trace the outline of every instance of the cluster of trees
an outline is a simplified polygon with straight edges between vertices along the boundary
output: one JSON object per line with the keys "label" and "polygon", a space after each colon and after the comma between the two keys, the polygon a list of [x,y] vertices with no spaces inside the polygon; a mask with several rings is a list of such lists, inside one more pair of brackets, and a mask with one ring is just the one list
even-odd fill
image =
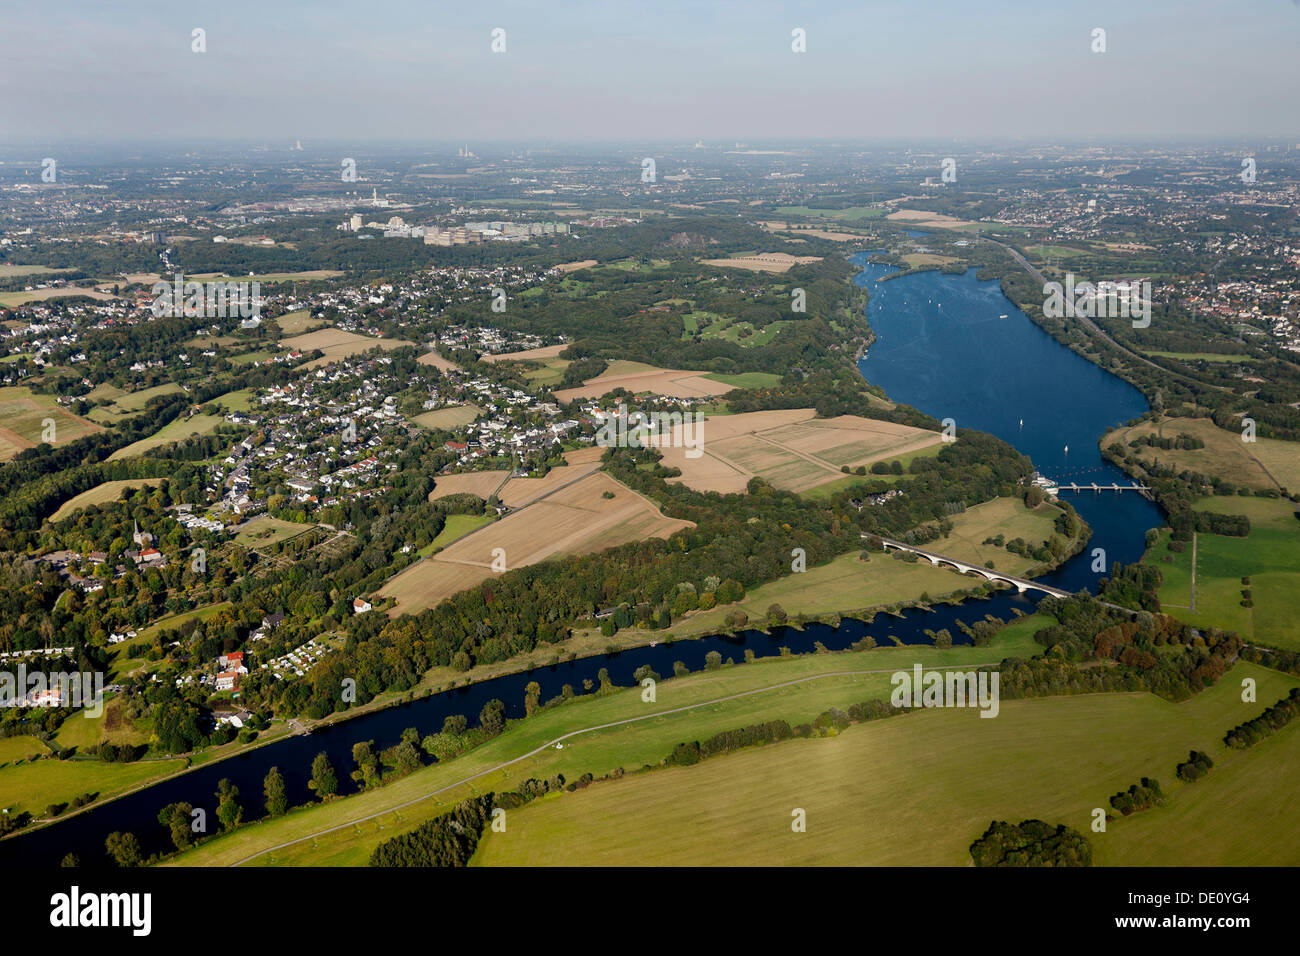
{"label": "cluster of trees", "polygon": [[1110,806],[1122,815],[1127,816],[1154,806],[1164,806],[1165,799],[1158,782],[1154,778],[1143,777],[1138,784],[1133,785],[1125,791],[1121,791],[1111,796],[1109,800]]}
{"label": "cluster of trees", "polygon": [[1177,765],[1176,774],[1178,778],[1187,782],[1194,782],[1207,774],[1213,768],[1214,762],[1206,753],[1191,749],[1188,760]]}
{"label": "cluster of trees", "polygon": [[981,867],[1028,867],[1091,866],[1092,860],[1091,846],[1085,837],[1075,830],[1064,825],[1053,826],[1037,819],[1032,819],[1013,824],[1003,821],[994,821],[983,835],[971,845],[970,852],[975,865]]}
{"label": "cluster of trees", "polygon": [[449,813],[424,823],[408,833],[399,835],[378,845],[370,857],[369,866],[378,867],[465,867],[474,853],[494,805],[493,794],[485,794],[464,800]]}
{"label": "cluster of trees", "polygon": [[670,765],[687,766],[706,758],[726,753],[736,749],[788,739],[794,736],[794,731],[785,720],[774,720],[729,731],[719,732],[701,743],[697,741],[678,744],[665,762]]}
{"label": "cluster of trees", "polygon": [[[1046,658],[1051,661],[1114,660],[1123,666],[1123,680],[1137,679],[1143,688],[1172,700],[1185,699],[1216,682],[1237,659],[1243,646],[1238,634],[1211,628],[1203,632],[1167,615],[1139,612],[1133,616],[1109,607],[1085,594],[1070,599],[1046,598],[1039,609],[1056,617],[1058,623],[1035,632],[1034,640],[1046,649]],[[1003,674],[1002,695],[1008,695],[1007,676]]]}
{"label": "cluster of trees", "polygon": [[1264,711],[1261,715],[1230,730],[1223,739],[1228,746],[1239,749],[1245,749],[1253,746],[1291,722],[1300,712],[1300,688],[1292,688],[1289,694]]}

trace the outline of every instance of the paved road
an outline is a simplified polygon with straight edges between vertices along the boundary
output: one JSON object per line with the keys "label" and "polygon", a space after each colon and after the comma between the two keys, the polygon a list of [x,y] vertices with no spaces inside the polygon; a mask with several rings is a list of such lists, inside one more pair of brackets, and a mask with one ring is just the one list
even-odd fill
{"label": "paved road", "polygon": [[[555,738],[526,753],[464,778],[419,797],[366,816],[261,850],[230,865],[239,866],[272,852],[370,821],[414,805],[525,760],[568,739],[588,733],[697,709],[826,678],[842,676],[856,676],[898,672],[900,667],[878,669],[839,671],[810,676],[688,705],[575,730]],[[968,663],[960,666],[964,668],[977,668],[997,665],[1001,661],[988,661],[981,663]]]}

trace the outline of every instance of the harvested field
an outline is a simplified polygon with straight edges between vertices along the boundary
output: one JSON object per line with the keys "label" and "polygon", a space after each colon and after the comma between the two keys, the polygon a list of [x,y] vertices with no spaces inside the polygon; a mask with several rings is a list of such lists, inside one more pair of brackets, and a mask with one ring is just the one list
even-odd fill
{"label": "harvested field", "polygon": [[843,242],[861,242],[872,238],[869,234],[829,230],[817,228],[802,228],[794,229],[790,223],[777,221],[767,221],[759,223],[770,231],[780,231],[791,232],[798,237],[811,237]]}
{"label": "harvested field", "polygon": [[302,367],[309,369],[337,361],[352,355],[365,352],[377,347],[388,350],[414,344],[400,339],[383,339],[361,335],[334,328],[328,328],[281,340],[282,344],[288,348],[300,350],[305,353],[318,349],[324,353],[323,357],[308,363]]}
{"label": "harvested field", "polygon": [[[1159,462],[1181,470],[1187,469],[1255,490],[1283,488],[1294,491],[1300,488],[1300,445],[1259,436],[1254,443],[1242,442],[1240,431],[1229,431],[1218,427],[1209,419],[1174,418],[1164,417],[1158,422],[1145,422],[1108,433],[1101,441],[1102,449],[1117,441],[1145,464]],[[1165,449],[1144,445],[1129,450],[1129,441],[1149,436],[1175,439],[1183,433],[1202,440],[1206,447],[1199,449]]]}
{"label": "harvested field", "polygon": [[100,426],[70,413],[57,403],[55,396],[35,393],[22,386],[0,387],[0,433],[0,461],[9,460],[22,451],[41,443],[46,419],[53,419],[55,426],[55,444],[65,443],[103,429]]}
{"label": "harvested field", "polygon": [[457,494],[467,493],[486,499],[495,493],[509,476],[509,470],[491,470],[439,476],[435,480],[435,487],[428,497],[431,501]]}
{"label": "harvested field", "polygon": [[518,568],[561,555],[588,553],[651,537],[667,537],[677,530],[691,526],[689,522],[665,517],[652,502],[603,473],[596,472],[456,542],[438,554],[409,567],[384,584],[380,595],[397,599],[397,605],[388,614],[416,613],[493,575],[494,549],[503,550],[507,569]]}
{"label": "harvested field", "polygon": [[842,477],[841,466],[855,467],[898,457],[942,442],[939,433],[850,415],[829,419],[814,419],[815,409],[793,409],[738,414],[706,419],[697,435],[701,456],[689,458],[676,428],[662,449],[664,466],[681,468],[682,475],[669,481],[684,483],[698,490],[725,493],[743,492],[751,478],[759,475],[778,489],[802,492]]}
{"label": "harvested field", "polygon": [[592,259],[577,261],[558,265],[554,268],[565,273],[577,271],[595,266],[598,260]]}
{"label": "harvested field", "polygon": [[545,476],[538,478],[513,478],[509,480],[499,496],[502,502],[511,508],[521,508],[555,491],[564,485],[577,480],[598,470],[600,466],[599,459],[575,464],[571,462],[568,467],[552,468]]}
{"label": "harvested field", "polygon": [[696,371],[663,369],[637,362],[625,361],[613,361],[602,375],[586,382],[580,387],[561,390],[555,393],[558,402],[567,402],[577,398],[597,398],[616,388],[624,388],[634,393],[646,392],[667,397],[695,398],[719,395],[732,391],[734,387],[706,378],[707,373]]}
{"label": "harvested field", "polygon": [[784,273],[796,265],[819,261],[823,257],[809,256],[792,256],[786,253],[767,253],[763,254],[722,259],[714,259],[702,260],[703,264],[719,267],[736,268],[773,273]]}
{"label": "harvested field", "polygon": [[411,418],[414,423],[433,430],[448,430],[472,423],[482,413],[482,409],[470,404],[465,404],[436,409]]}
{"label": "harvested field", "polygon": [[978,224],[943,214],[920,210],[908,209],[901,209],[886,215],[887,220],[903,221],[918,225],[942,228],[953,228],[976,225]]}
{"label": "harvested field", "polygon": [[508,353],[486,354],[482,356],[482,361],[495,364],[499,362],[531,360],[538,360],[556,357],[569,346],[567,342],[561,344]]}
{"label": "harvested field", "polygon": [[419,364],[430,365],[443,372],[447,372],[458,370],[458,366],[445,358],[441,354],[436,351],[432,351],[420,356],[417,360]]}

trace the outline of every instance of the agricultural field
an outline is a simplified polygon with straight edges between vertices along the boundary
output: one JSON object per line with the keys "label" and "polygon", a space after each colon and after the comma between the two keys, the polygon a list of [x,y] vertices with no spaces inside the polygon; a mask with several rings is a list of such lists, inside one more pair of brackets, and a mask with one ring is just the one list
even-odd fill
{"label": "agricultural field", "polygon": [[1202,449],[1165,449],[1143,446],[1130,450],[1142,463],[1157,462],[1171,465],[1181,470],[1188,469],[1255,490],[1300,489],[1300,444],[1261,437],[1252,443],[1242,441],[1241,433],[1218,428],[1210,419],[1164,418],[1157,422],[1146,422],[1107,433],[1101,441],[1102,449],[1117,441],[1127,449],[1129,440],[1149,435],[1174,438],[1183,433],[1193,436],[1206,443]]}
{"label": "agricultural field", "polygon": [[436,351],[430,351],[420,356],[417,360],[419,364],[426,365],[430,365],[442,372],[448,372],[458,370],[458,366],[446,359]]}
{"label": "agricultural field", "polygon": [[876,206],[855,206],[842,209],[816,208],[802,205],[798,206],[784,206],[776,208],[774,212],[779,215],[795,216],[811,218],[827,218],[841,220],[877,219],[886,215],[883,208]]}
{"label": "agricultural field", "polygon": [[779,489],[800,492],[843,478],[842,465],[851,468],[893,458],[941,443],[940,433],[854,416],[842,416],[832,419],[815,419],[814,408],[755,412],[707,419],[696,430],[702,454],[692,459],[683,445],[679,427],[661,446],[664,466],[681,468],[681,476],[671,479],[702,491],[743,492],[751,478],[760,476]]}
{"label": "agricultural field", "polygon": [[902,209],[888,214],[885,218],[892,221],[904,222],[910,225],[937,228],[977,227],[981,224],[963,220],[952,216],[927,211],[908,209]]}
{"label": "agricultural field", "polygon": [[510,474],[509,470],[491,470],[470,472],[448,475],[440,475],[436,477],[434,490],[429,494],[429,500],[432,501],[453,495],[466,493],[475,495],[486,500],[498,491]]}
{"label": "agricultural field", "polygon": [[414,344],[405,340],[370,337],[334,328],[326,328],[317,331],[282,339],[281,345],[307,353],[318,349],[324,353],[323,357],[307,363],[302,368],[311,369],[376,348],[388,350]]}
{"label": "agricultural field", "polygon": [[109,456],[109,461],[145,455],[149,450],[182,440],[193,435],[206,435],[215,430],[222,422],[222,418],[216,415],[196,414],[185,418],[180,418],[168,424],[152,435],[128,445]]}
{"label": "agricultural field", "polygon": [[667,397],[696,398],[725,394],[733,388],[708,377],[708,373],[685,370],[668,370],[638,362],[615,359],[601,375],[587,381],[581,386],[555,392],[556,399],[562,403],[581,398],[599,398],[615,388],[623,388],[637,394],[646,392]]}
{"label": "agricultural field", "polygon": [[413,417],[411,421],[431,430],[451,430],[471,423],[483,413],[482,409],[470,404],[445,407],[433,410]]}
{"label": "agricultural field", "polygon": [[768,273],[785,273],[795,266],[813,262],[821,261],[823,257],[813,256],[793,256],[786,253],[762,253],[753,255],[731,257],[723,259],[706,259],[700,261],[705,265],[728,268],[735,268]]}
{"label": "agricultural field", "polygon": [[[985,720],[969,709],[936,709],[852,726],[833,737],[785,741],[706,760],[693,767],[664,769],[592,785],[576,793],[544,798],[511,813],[507,833],[487,832],[474,859],[477,865],[969,865],[969,846],[993,820],[1037,818],[1069,825],[1086,834],[1104,864],[1158,855],[1167,863],[1240,865],[1299,864],[1294,843],[1273,838],[1288,827],[1288,796],[1300,780],[1300,729],[1291,726],[1249,751],[1229,751],[1221,740],[1225,730],[1265,709],[1263,704],[1242,704],[1240,680],[1249,675],[1259,682],[1260,701],[1274,702],[1298,681],[1274,671],[1239,663],[1214,687],[1177,705],[1145,693],[1085,695],[1002,701],[997,719]],[[1159,779],[1169,805],[1113,821],[1104,835],[1090,832],[1091,810],[1145,775]],[[1176,780],[1173,769],[1194,748],[1209,753],[1216,764],[1208,780],[1189,785]],[[1163,852],[1150,838],[1173,829],[1181,835],[1177,852]],[[806,810],[807,833],[791,832],[791,811]],[[1189,814],[1206,822],[1195,830],[1179,824]]]}
{"label": "agricultural field", "polygon": [[71,269],[61,268],[53,268],[36,265],[21,265],[4,263],[0,265],[0,278],[25,275],[46,275],[72,271]]}
{"label": "agricultural field", "polygon": [[100,505],[117,501],[125,490],[130,489],[153,487],[161,483],[161,478],[143,478],[106,481],[77,495],[65,502],[50,516],[50,520],[55,522],[60,521],[70,516],[78,510],[94,505]]}
{"label": "agricultural field", "polygon": [[[1158,596],[1167,612],[1195,625],[1237,631],[1245,640],[1300,651],[1300,527],[1295,504],[1286,500],[1234,496],[1206,498],[1197,502],[1197,509],[1229,514],[1244,514],[1251,520],[1251,533],[1245,538],[1197,533],[1194,548],[1190,541],[1181,553],[1168,550],[1169,534],[1164,533],[1143,560],[1160,570],[1164,579]],[[1245,606],[1244,592],[1248,590],[1253,606]]]}
{"label": "agricultural field", "polygon": [[0,307],[13,308],[31,302],[78,296],[85,297],[101,301],[110,301],[114,299],[113,295],[105,293],[93,288],[67,285],[59,288],[34,289],[30,291],[0,292]]}
{"label": "agricultural field", "polygon": [[556,357],[567,348],[568,344],[561,344],[508,353],[495,353],[483,355],[481,360],[491,364],[514,361],[529,361],[550,359]]}
{"label": "agricultural field", "polygon": [[55,443],[65,443],[95,432],[103,430],[101,426],[72,414],[58,404],[54,395],[36,393],[23,386],[0,387],[0,452],[0,461],[8,461],[24,450],[42,443],[46,419],[52,419],[55,426]]}
{"label": "agricultural field", "polygon": [[230,279],[234,281],[256,281],[260,283],[280,283],[298,281],[308,281],[335,278],[342,276],[343,271],[323,269],[305,271],[239,275],[230,276],[224,273],[214,273],[194,274],[188,278],[198,281],[221,279]]}
{"label": "agricultural field", "polygon": [[667,537],[690,523],[663,516],[654,504],[603,473],[593,473],[572,484],[554,491],[487,528],[400,572],[381,587],[380,596],[394,598],[397,602],[390,614],[415,613],[491,576],[495,552],[504,551],[506,569],[518,568],[560,555],[586,553],[652,537]]}

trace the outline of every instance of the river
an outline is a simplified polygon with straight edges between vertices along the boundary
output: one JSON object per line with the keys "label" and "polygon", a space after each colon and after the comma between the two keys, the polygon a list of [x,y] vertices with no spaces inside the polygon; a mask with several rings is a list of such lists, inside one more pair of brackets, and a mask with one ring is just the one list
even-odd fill
{"label": "river", "polygon": [[[879,283],[893,269],[868,262],[866,252],[855,259],[863,270],[854,280],[872,292],[866,315],[878,338],[858,365],[868,380],[885,388],[890,397],[938,417],[1000,436],[1028,455],[1043,474],[1059,480],[1125,482],[1127,477],[1101,459],[1096,442],[1108,427],[1141,414],[1148,406],[1140,392],[1054,342],[1005,297],[996,282],[930,271]],[[667,677],[679,659],[693,671],[701,669],[710,650],[740,661],[748,648],[760,657],[778,654],[783,645],[798,653],[813,650],[816,642],[838,651],[868,634],[884,645],[892,637],[909,644],[930,642],[923,631],[948,628],[958,642],[966,640],[955,625],[959,619],[971,625],[989,613],[1008,620],[1016,608],[1032,613],[1034,597],[1001,591],[990,598],[928,611],[909,610],[900,617],[880,615],[870,625],[847,618],[838,629],[820,625],[661,644],[544,667],[449,691],[295,736],[165,781],[50,826],[0,842],[0,860],[11,865],[56,865],[69,851],[78,854],[83,865],[105,866],[104,839],[114,829],[136,833],[146,854],[170,849],[170,842],[156,815],[163,806],[179,801],[205,808],[210,827],[216,827],[216,783],[227,777],[238,787],[246,820],[262,816],[262,780],[273,765],[285,776],[291,804],[310,801],[309,767],[316,754],[326,752],[339,775],[341,793],[353,792],[351,748],[356,741],[372,740],[381,748],[397,742],[404,728],[416,727],[421,736],[439,730],[446,715],[462,714],[472,722],[488,699],[502,699],[509,717],[523,716],[525,684],[538,681],[544,701],[559,694],[566,683],[582,694],[584,680],[595,681],[602,666],[616,684],[632,685],[634,671],[645,664]],[[1135,562],[1142,554],[1145,530],[1163,523],[1157,507],[1136,493],[1072,494],[1071,500],[1095,532],[1088,549],[1042,579],[1066,590],[1096,589],[1091,549],[1103,547],[1108,561]]]}

